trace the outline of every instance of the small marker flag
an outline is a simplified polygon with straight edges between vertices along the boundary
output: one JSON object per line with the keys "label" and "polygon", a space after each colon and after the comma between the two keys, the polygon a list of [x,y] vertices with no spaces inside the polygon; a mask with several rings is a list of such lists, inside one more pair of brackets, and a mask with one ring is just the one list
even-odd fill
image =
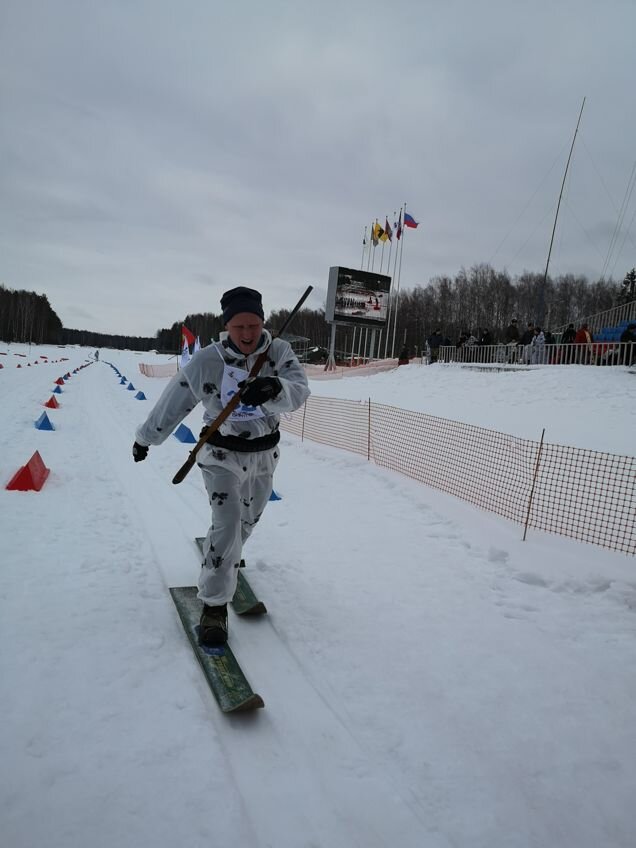
{"label": "small marker flag", "polygon": [[183,346],[180,365],[182,367],[186,365],[190,360],[190,356],[188,344],[187,340],[184,338]]}
{"label": "small marker flag", "polygon": [[195,338],[191,331],[184,325],[182,325],[182,339],[186,341],[188,345],[194,344]]}

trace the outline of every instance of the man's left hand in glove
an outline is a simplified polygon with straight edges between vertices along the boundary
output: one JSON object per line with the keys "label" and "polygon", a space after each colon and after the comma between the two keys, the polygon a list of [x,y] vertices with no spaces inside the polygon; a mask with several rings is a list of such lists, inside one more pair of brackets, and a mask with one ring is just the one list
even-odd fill
{"label": "man's left hand in glove", "polygon": [[135,441],[133,445],[132,452],[133,457],[135,462],[143,461],[147,458],[149,447],[141,445]]}
{"label": "man's left hand in glove", "polygon": [[282,386],[280,380],[276,377],[255,377],[245,381],[241,381],[238,385],[240,390],[241,401],[244,405],[253,406],[259,406],[275,398],[282,390]]}

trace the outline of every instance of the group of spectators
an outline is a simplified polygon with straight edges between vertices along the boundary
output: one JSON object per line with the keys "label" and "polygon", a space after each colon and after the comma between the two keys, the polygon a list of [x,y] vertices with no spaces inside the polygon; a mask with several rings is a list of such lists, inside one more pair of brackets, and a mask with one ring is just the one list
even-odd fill
{"label": "group of spectators", "polygon": [[[526,330],[522,333],[519,332],[517,319],[512,319],[504,334],[504,343],[512,347],[518,346],[523,349],[521,359],[525,363],[541,364],[547,362],[546,346],[555,344],[555,338],[549,329],[544,330],[532,322],[528,322]],[[583,325],[587,329],[587,324]]]}
{"label": "group of spectators", "polygon": [[[544,330],[530,321],[522,333],[514,317],[504,332],[502,344],[508,347],[507,361],[518,361],[535,364],[556,361],[546,348],[557,343],[556,339],[549,329]],[[583,322],[577,331],[571,322],[558,340],[559,345],[587,345],[582,353],[576,348],[561,350],[559,354],[559,361],[563,363],[577,362],[582,363],[590,362],[594,338],[588,324]],[[499,344],[488,328],[482,328],[473,333],[463,330],[454,346],[458,349]],[[440,347],[452,346],[453,342],[438,327],[427,340],[431,363],[438,361]],[[636,342],[636,323],[630,323],[621,336],[620,342]],[[636,354],[632,353],[629,358],[633,362],[636,358]]]}

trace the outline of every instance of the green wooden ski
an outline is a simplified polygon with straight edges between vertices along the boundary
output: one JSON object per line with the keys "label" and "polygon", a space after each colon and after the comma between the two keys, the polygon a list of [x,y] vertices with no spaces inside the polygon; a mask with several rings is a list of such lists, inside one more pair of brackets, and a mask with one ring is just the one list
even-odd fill
{"label": "green wooden ski", "polygon": [[[239,568],[237,587],[231,603],[234,611],[237,615],[261,615],[267,612],[265,604],[257,598],[242,570]],[[204,537],[196,537],[195,541],[201,554],[202,552]],[[243,559],[240,566],[244,565]]]}
{"label": "green wooden ski", "polygon": [[251,710],[264,707],[264,702],[260,695],[254,693],[229,646],[225,645],[214,654],[214,649],[208,652],[199,645],[197,632],[202,606],[201,602],[197,597],[197,587],[180,587],[169,589],[184,628],[209,685],[222,711],[226,713]]}

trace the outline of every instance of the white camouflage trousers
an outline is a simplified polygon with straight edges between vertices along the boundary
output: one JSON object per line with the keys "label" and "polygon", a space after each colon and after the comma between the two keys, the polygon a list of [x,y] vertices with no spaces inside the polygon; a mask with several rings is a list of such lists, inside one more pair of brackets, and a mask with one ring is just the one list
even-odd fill
{"label": "white camouflage trousers", "polygon": [[204,557],[198,585],[198,598],[208,605],[215,606],[231,601],[236,588],[243,545],[252,532],[267,504],[273,488],[273,474],[279,460],[279,448],[251,453],[239,453],[205,445],[206,456],[200,466],[212,510],[212,521],[203,546]]}

